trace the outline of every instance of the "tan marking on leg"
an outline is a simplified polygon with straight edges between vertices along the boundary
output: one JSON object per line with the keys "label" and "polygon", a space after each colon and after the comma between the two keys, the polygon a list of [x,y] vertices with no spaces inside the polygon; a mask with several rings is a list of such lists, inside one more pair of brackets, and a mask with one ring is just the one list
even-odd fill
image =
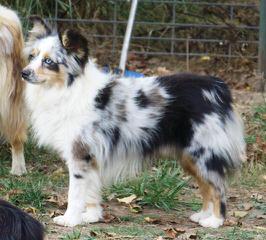
{"label": "tan marking on leg", "polygon": [[214,206],[212,207],[214,207],[213,210],[214,214],[217,218],[221,218],[222,217],[221,214],[221,199],[220,195],[217,191],[213,190],[213,194],[212,197]]}
{"label": "tan marking on leg", "polygon": [[181,162],[181,164],[185,171],[196,179],[196,181],[198,184],[200,192],[202,196],[203,200],[202,210],[206,211],[209,207],[209,203],[212,202],[213,198],[212,199],[213,191],[213,187],[202,178],[193,162],[191,157],[185,154],[183,154]]}

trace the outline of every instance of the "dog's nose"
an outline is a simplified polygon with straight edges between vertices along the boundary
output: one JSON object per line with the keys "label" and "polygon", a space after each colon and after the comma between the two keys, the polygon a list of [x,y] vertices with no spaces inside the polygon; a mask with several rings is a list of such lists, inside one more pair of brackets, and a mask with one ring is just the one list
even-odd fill
{"label": "dog's nose", "polygon": [[29,77],[32,73],[32,71],[28,69],[26,69],[22,71],[21,74],[22,78],[26,79],[29,78]]}

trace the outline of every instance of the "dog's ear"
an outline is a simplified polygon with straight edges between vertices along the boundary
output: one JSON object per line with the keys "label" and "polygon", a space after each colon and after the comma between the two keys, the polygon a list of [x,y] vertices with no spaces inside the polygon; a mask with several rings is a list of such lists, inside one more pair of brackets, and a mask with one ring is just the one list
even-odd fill
{"label": "dog's ear", "polygon": [[42,38],[48,36],[52,31],[50,27],[41,17],[34,15],[33,15],[29,17],[29,20],[33,23],[33,27],[29,32],[29,41],[34,41],[34,40]]}
{"label": "dog's ear", "polygon": [[89,53],[88,46],[88,42],[86,38],[78,32],[75,30],[66,29],[63,33],[59,33],[59,37],[62,45],[69,55],[72,55],[79,64],[83,67],[84,67],[88,59]]}

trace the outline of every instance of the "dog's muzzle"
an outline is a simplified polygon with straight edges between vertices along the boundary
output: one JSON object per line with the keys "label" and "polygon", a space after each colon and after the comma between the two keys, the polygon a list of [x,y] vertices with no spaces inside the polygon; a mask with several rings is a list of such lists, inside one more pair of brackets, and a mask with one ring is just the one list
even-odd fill
{"label": "dog's muzzle", "polygon": [[22,71],[21,74],[22,78],[27,81],[29,81],[30,77],[33,75],[33,71],[28,69],[26,69]]}

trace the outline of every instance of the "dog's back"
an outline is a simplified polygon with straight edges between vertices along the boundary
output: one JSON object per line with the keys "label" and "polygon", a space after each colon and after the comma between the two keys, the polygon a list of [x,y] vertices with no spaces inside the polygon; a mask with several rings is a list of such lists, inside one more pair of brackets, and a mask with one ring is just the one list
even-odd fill
{"label": "dog's back", "polygon": [[26,127],[24,103],[23,97],[24,87],[24,83],[21,79],[20,74],[24,64],[23,51],[24,43],[20,21],[16,13],[9,9],[0,5],[0,134],[12,145],[12,173],[15,174],[20,175],[26,172],[23,153],[23,144],[26,138]]}
{"label": "dog's back", "polygon": [[36,220],[29,215],[18,208],[12,205],[5,201],[0,199],[0,239],[3,240],[44,240],[44,230],[42,225]]}

